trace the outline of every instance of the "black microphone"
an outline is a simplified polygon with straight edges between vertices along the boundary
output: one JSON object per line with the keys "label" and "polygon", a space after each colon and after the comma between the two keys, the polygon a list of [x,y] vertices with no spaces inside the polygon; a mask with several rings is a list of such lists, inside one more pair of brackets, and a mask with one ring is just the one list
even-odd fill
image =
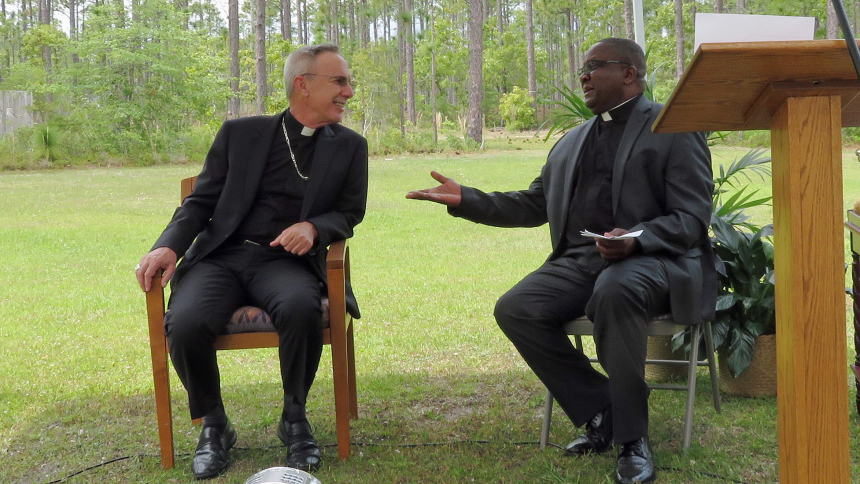
{"label": "black microphone", "polygon": [[858,47],[849,23],[842,0],[831,0],[835,10],[838,20],[850,54],[855,68],[858,74],[858,78],[860,78],[860,50]]}

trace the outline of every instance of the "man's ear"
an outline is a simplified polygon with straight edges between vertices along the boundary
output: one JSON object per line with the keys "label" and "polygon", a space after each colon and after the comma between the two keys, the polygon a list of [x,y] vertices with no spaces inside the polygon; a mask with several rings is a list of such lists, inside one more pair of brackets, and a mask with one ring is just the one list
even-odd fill
{"label": "man's ear", "polygon": [[638,81],[638,71],[636,67],[631,65],[626,67],[624,73],[624,84],[627,85],[632,84]]}
{"label": "man's ear", "polygon": [[306,80],[305,80],[304,76],[297,76],[293,79],[294,91],[302,97],[308,97],[309,93],[307,86]]}

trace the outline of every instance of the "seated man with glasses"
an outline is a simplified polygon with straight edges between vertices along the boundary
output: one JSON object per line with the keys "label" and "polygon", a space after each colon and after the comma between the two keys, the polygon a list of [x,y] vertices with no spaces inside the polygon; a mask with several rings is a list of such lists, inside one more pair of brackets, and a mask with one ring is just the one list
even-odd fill
{"label": "seated man with glasses", "polygon": [[[279,335],[279,355],[284,401],[277,435],[287,447],[286,465],[304,470],[318,469],[322,456],[305,414],[306,400],[317,370],[323,346],[321,291],[325,290],[325,260],[327,247],[335,241],[351,237],[365,213],[367,190],[367,142],[362,136],[340,125],[347,101],[353,96],[348,65],[333,44],[298,48],[285,61],[284,78],[290,108],[276,115],[242,118],[225,122],[216,136],[192,194],[187,197],[149,253],[142,258],[136,273],[140,286],[147,292],[157,271],[164,271],[163,283],[171,279],[172,291],[164,321],[172,362],[188,394],[191,417],[204,420],[191,468],[197,479],[216,477],[228,467],[228,452],[238,437],[227,417],[222,396],[214,342],[237,308],[251,304],[268,312]],[[360,316],[351,290],[347,285],[347,310],[356,318]]]}
{"label": "seated man with glasses", "polygon": [[[494,312],[498,324],[576,426],[585,425],[585,433],[566,446],[570,455],[601,453],[619,444],[615,481],[621,483],[649,483],[657,479],[648,437],[648,386],[644,379],[648,318],[671,311],[676,320],[693,324],[713,318],[716,296],[716,272],[708,233],[713,185],[710,156],[704,135],[697,133],[653,134],[650,128],[663,106],[644,98],[646,65],[643,50],[631,40],[610,38],[598,42],[586,53],[586,61],[579,72],[585,103],[596,116],[565,134],[552,149],[540,174],[526,190],[486,193],[432,172],[440,186],[410,192],[406,197],[446,204],[451,215],[479,223],[502,227],[531,227],[549,223],[552,251],[545,263],[500,297]],[[595,352],[607,376],[594,369],[585,355],[574,347],[562,328],[564,323],[586,314],[594,324]],[[583,235],[584,230],[610,237],[641,231],[639,237],[611,239]]]}

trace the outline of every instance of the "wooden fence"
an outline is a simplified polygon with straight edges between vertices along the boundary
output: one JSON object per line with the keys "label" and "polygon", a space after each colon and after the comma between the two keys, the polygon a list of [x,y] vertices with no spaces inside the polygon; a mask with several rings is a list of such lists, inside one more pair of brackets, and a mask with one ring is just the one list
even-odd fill
{"label": "wooden fence", "polygon": [[31,113],[31,109],[33,102],[33,96],[31,92],[23,91],[0,91],[0,136],[13,132],[19,128],[33,125],[33,118]]}

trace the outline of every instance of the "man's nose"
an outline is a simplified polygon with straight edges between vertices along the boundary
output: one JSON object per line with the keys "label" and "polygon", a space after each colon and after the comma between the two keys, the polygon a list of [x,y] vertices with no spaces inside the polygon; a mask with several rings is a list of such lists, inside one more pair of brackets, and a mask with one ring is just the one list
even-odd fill
{"label": "man's nose", "polygon": [[348,84],[342,88],[341,93],[342,96],[348,99],[354,96],[354,90],[350,84]]}

